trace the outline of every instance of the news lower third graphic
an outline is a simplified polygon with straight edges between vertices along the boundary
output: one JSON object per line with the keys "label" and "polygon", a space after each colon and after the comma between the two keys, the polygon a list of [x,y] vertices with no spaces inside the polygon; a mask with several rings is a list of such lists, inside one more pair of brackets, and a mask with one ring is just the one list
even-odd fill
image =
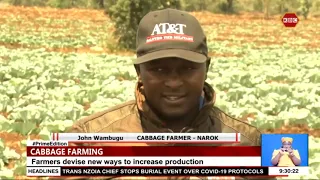
{"label": "news lower third graphic", "polygon": [[291,167],[296,167],[307,166],[309,165],[308,158],[308,134],[263,134],[261,138],[261,166],[268,166]]}
{"label": "news lower third graphic", "polygon": [[127,134],[121,133],[89,133],[91,134],[85,133],[53,133],[50,140],[57,141],[84,142],[88,143],[91,142],[107,143],[116,142],[121,142],[140,143],[144,142],[153,143],[165,142],[180,143],[187,143],[185,142],[192,143],[240,143],[240,133],[180,133],[174,133],[176,134],[168,133],[125,133]]}
{"label": "news lower third graphic", "polygon": [[[281,167],[277,166],[265,167],[261,167],[261,147],[255,146],[235,146],[231,147],[225,146],[190,146],[186,147],[180,146],[87,146],[68,146],[69,141],[37,141],[27,141],[27,165],[26,163],[27,176],[102,176],[177,176],[269,176],[306,175],[309,171],[307,166]],[[280,150],[291,152],[296,152],[295,157],[302,157],[307,161],[307,154],[305,157],[302,148],[295,149],[294,142],[294,136],[285,136],[287,137],[271,138],[268,143],[275,143],[274,138],[282,142],[272,145],[278,148],[274,150],[272,148],[267,156],[271,153],[278,154]],[[140,142],[135,139],[143,134],[126,137],[126,133],[120,136],[125,137],[129,140],[133,138],[134,142]],[[230,137],[221,134],[220,137]],[[284,146],[279,149],[279,145]],[[235,135],[233,138],[238,139]],[[300,154],[297,154],[298,150]]]}
{"label": "news lower third graphic", "polygon": [[27,167],[27,176],[37,177],[38,176],[57,176],[61,177],[66,176],[98,177],[115,176],[176,176],[218,176],[257,176],[262,177],[273,176],[277,176],[298,175],[304,175],[308,174],[308,167],[290,167],[286,168],[282,167],[241,167],[237,168],[229,167],[87,167],[75,166],[71,167],[59,166],[53,167]]}
{"label": "news lower third graphic", "polygon": [[32,174],[32,176],[37,176],[45,174],[49,174],[51,176],[96,176],[94,177],[101,176],[103,177],[108,176],[169,176],[240,176],[269,176],[269,168],[265,167],[245,168],[246,167],[238,168],[234,168],[210,167],[211,168],[203,167],[196,167],[192,168],[188,167],[160,167],[156,168],[150,167],[120,167],[122,168],[116,167],[49,167],[33,167],[29,168],[27,173]]}

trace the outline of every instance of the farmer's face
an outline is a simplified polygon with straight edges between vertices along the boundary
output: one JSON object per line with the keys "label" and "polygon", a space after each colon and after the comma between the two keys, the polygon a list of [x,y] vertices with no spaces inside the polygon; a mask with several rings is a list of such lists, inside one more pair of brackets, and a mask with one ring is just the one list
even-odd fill
{"label": "farmer's face", "polygon": [[286,148],[287,149],[291,147],[291,144],[289,143],[284,143],[282,144],[283,148]]}
{"label": "farmer's face", "polygon": [[151,107],[159,114],[166,119],[176,119],[187,115],[191,112],[194,112],[195,108],[199,108],[199,99],[201,95],[206,77],[206,63],[195,63],[181,59],[175,58],[167,58],[165,59],[161,59],[148,62],[140,65],[140,72],[138,72],[139,77],[143,84],[146,98]]}

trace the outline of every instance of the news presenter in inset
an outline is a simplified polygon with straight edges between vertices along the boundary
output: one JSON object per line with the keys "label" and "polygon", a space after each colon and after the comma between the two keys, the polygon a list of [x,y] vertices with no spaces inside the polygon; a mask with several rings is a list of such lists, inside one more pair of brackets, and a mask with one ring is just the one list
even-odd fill
{"label": "news presenter in inset", "polygon": [[290,167],[299,166],[301,162],[299,151],[292,148],[293,138],[288,137],[284,137],[280,140],[282,141],[282,145],[280,149],[276,150],[274,150],[272,157],[271,163],[275,166],[286,166]]}
{"label": "news presenter in inset", "polygon": [[289,135],[279,134],[262,134],[262,146],[261,144],[262,151],[261,156],[262,154],[262,166],[272,166],[287,167],[304,166],[308,166],[308,134],[293,134]]}

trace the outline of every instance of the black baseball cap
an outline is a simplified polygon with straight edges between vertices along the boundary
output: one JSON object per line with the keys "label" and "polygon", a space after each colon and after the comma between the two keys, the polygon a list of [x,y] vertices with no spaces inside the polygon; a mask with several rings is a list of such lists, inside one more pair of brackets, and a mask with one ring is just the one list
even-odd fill
{"label": "black baseball cap", "polygon": [[198,20],[192,15],[185,11],[168,8],[168,9],[159,10],[150,12],[142,18],[139,24],[136,40],[136,53],[137,57],[134,62],[134,64],[138,64],[158,59],[170,57],[175,57],[180,58],[194,62],[202,63],[208,60],[208,50],[206,37],[202,28]]}

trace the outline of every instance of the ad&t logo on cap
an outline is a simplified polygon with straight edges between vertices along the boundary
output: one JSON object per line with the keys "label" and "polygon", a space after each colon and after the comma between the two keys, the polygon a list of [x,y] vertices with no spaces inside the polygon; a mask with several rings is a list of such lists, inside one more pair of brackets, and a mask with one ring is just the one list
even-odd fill
{"label": "ad&t logo on cap", "polygon": [[184,24],[175,24],[165,23],[161,23],[155,25],[153,30],[151,36],[148,36],[146,40],[146,43],[150,43],[162,41],[182,41],[193,42],[193,36],[189,36],[184,34],[184,28],[186,28],[188,27]]}

